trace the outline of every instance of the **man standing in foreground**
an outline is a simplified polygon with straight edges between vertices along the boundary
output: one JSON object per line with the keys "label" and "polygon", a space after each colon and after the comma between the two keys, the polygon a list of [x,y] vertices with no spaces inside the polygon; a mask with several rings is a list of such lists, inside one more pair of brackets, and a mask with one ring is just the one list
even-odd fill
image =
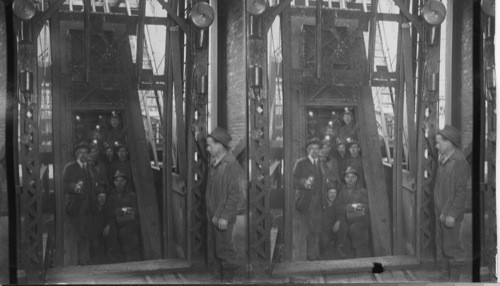
{"label": "man standing in foreground", "polygon": [[88,158],[89,146],[85,143],[79,143],[75,149],[75,154],[76,160],[67,164],[64,168],[63,173],[63,186],[66,197],[66,203],[65,210],[70,219],[68,232],[70,237],[64,249],[72,254],[68,255],[72,258],[71,265],[88,265],[90,262],[90,254],[89,250],[92,233],[91,232],[94,220],[94,215],[93,208],[95,197],[93,190],[92,181],[88,168]]}
{"label": "man standing in foreground", "polygon": [[465,254],[460,235],[461,224],[464,216],[465,208],[469,197],[466,193],[467,187],[467,182],[471,174],[471,171],[468,163],[460,148],[461,135],[459,131],[452,126],[446,125],[443,130],[439,130],[436,136],[436,147],[439,153],[438,162],[438,167],[434,191],[434,197],[436,216],[436,244],[437,260],[441,262],[441,273],[443,280],[454,281],[459,281],[462,266],[465,262]]}
{"label": "man standing in foreground", "polygon": [[243,198],[240,198],[240,190],[243,177],[243,171],[230,149],[229,144],[232,138],[224,128],[216,127],[207,138],[207,150],[210,154],[209,171],[206,193],[207,215],[208,220],[207,251],[208,263],[216,279],[222,279],[223,282],[232,282],[234,275],[234,271],[238,268],[237,261],[237,253],[234,246],[233,239],[233,228],[236,220],[238,204]]}

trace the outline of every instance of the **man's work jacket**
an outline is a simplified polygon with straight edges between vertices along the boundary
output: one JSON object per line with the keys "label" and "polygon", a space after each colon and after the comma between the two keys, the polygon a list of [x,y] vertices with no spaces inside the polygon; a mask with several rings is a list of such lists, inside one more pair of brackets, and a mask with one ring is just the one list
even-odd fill
{"label": "man's work jacket", "polygon": [[205,193],[207,206],[208,220],[211,221],[214,217],[218,219],[222,218],[228,221],[228,222],[236,219],[238,208],[240,201],[244,199],[241,194],[244,194],[243,185],[243,171],[240,165],[232,153],[228,152],[215,166],[210,166],[207,184],[206,195]]}

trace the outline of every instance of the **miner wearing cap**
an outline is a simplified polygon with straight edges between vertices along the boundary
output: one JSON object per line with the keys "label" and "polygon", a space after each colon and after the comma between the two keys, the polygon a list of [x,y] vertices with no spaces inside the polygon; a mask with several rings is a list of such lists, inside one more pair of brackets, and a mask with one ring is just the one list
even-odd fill
{"label": "miner wearing cap", "polygon": [[349,153],[350,155],[346,161],[344,166],[345,168],[350,166],[357,170],[358,174],[359,174],[358,178],[358,182],[357,182],[360,187],[365,187],[364,172],[363,164],[361,155],[360,154],[361,149],[360,148],[359,142],[355,140],[348,140],[350,141],[349,146]]}
{"label": "miner wearing cap", "polygon": [[336,160],[338,167],[338,177],[340,178],[342,172],[346,170],[348,165],[347,164],[350,157],[350,153],[348,152],[347,151],[347,147],[346,149],[347,142],[338,138],[337,138],[332,158]]}
{"label": "miner wearing cap", "polygon": [[136,193],[132,192],[128,186],[128,181],[125,173],[117,170],[113,177],[113,183],[114,187],[105,206],[106,218],[107,222],[102,234],[106,239],[106,254],[109,262],[121,262],[136,261],[141,259],[139,243],[139,230],[140,226],[139,221],[138,205]]}
{"label": "miner wearing cap", "polygon": [[[134,187],[131,167],[130,162],[128,155],[129,154],[127,146],[121,143],[119,143],[116,147],[116,159],[112,164],[110,173],[114,176],[114,174],[118,171],[124,173],[127,179],[128,183],[128,187],[129,187],[131,191],[134,191]],[[112,177],[112,181],[114,180]]]}
{"label": "miner wearing cap", "polygon": [[338,138],[341,140],[346,141],[348,137],[354,140],[357,140],[358,136],[357,134],[358,126],[359,125],[355,124],[352,111],[351,112],[349,108],[345,108],[342,119],[343,119],[344,124],[338,129]]}
{"label": "miner wearing cap", "polygon": [[243,200],[242,196],[243,180],[243,170],[231,151],[229,144],[232,139],[231,135],[223,128],[217,127],[207,136],[206,145],[206,149],[210,155],[209,170],[206,192],[205,194],[208,220],[207,251],[208,262],[215,279],[222,279],[223,282],[232,282],[234,275],[234,271],[238,268],[237,259],[237,253],[233,241],[233,230],[236,220],[239,203]]}
{"label": "miner wearing cap", "polygon": [[113,111],[111,115],[109,120],[109,124],[106,135],[106,142],[108,145],[112,145],[116,142],[124,142],[125,140],[125,132],[118,116],[116,112],[117,111]]}
{"label": "miner wearing cap", "polygon": [[88,158],[89,146],[85,143],[80,143],[75,148],[75,161],[69,163],[64,167],[63,174],[63,186],[66,197],[66,205],[65,207],[66,213],[69,217],[69,229],[68,231],[70,238],[65,244],[65,252],[71,254],[68,256],[75,260],[69,262],[74,265],[87,265],[90,261],[89,247],[94,213],[93,204],[95,196],[91,178],[89,173]]}
{"label": "miner wearing cap", "polygon": [[297,160],[293,169],[293,184],[295,191],[295,206],[300,216],[301,224],[305,226],[306,231],[307,259],[311,261],[318,260],[320,257],[319,249],[320,235],[322,227],[324,184],[322,171],[320,165],[319,154],[321,143],[318,138],[313,138],[306,143],[307,156]]}
{"label": "miner wearing cap", "polygon": [[340,190],[340,183],[336,180],[327,180],[325,184],[326,192],[326,197],[324,207],[322,222],[322,229],[320,243],[320,248],[321,258],[324,260],[329,260],[337,258],[340,258],[337,252],[336,243],[338,231],[339,231],[340,223],[335,223],[340,219],[338,218],[341,214],[340,209],[336,199],[338,194]]}
{"label": "miner wearing cap", "polygon": [[354,258],[367,257],[372,255],[370,240],[370,231],[369,226],[370,224],[368,202],[368,193],[366,189],[358,185],[358,181],[359,173],[352,167],[348,167],[342,175],[345,184],[337,198],[341,214],[336,224],[339,231],[339,235],[337,247],[340,253],[354,254]]}
{"label": "miner wearing cap", "polygon": [[106,263],[105,250],[105,238],[103,234],[104,229],[106,224],[106,220],[105,205],[107,198],[107,190],[103,188],[96,189],[96,205],[93,218],[94,218],[93,224],[91,241],[90,246],[90,256],[91,264],[101,264]]}
{"label": "miner wearing cap", "polygon": [[434,189],[434,200],[436,219],[436,250],[437,258],[441,266],[441,275],[443,280],[454,281],[458,281],[462,266],[465,262],[465,252],[460,237],[460,229],[466,206],[470,197],[467,193],[467,184],[471,175],[471,171],[468,162],[460,149],[461,141],[461,134],[457,129],[447,124],[442,130],[439,130],[436,136],[436,147],[438,151],[438,166]]}

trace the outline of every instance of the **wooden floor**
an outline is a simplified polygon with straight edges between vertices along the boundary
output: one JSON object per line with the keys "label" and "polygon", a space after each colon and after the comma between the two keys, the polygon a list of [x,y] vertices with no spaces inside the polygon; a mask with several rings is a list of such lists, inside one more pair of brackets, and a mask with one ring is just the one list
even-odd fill
{"label": "wooden floor", "polygon": [[[115,270],[107,272],[101,269],[110,266],[97,266],[71,267],[51,269],[48,273],[46,283],[53,284],[157,284],[217,284],[218,281],[213,280],[209,272],[205,269],[172,269],[163,273],[160,271],[156,271],[145,274],[140,272],[152,266],[142,267],[142,270],[136,271],[131,271],[130,267],[136,267],[131,264],[124,267],[117,263]],[[416,282],[427,283],[438,282],[438,273],[434,267],[419,268],[391,270],[385,271],[379,274],[373,274],[368,271],[353,273],[325,274],[321,275],[300,275],[296,274],[280,278],[272,277],[265,271],[256,272],[249,279],[244,270],[239,270],[235,278],[235,283],[254,284],[281,284],[298,283],[302,284],[307,283],[407,283]],[[461,276],[460,282],[470,282],[470,275],[465,271]],[[100,267],[101,271],[96,271]]]}

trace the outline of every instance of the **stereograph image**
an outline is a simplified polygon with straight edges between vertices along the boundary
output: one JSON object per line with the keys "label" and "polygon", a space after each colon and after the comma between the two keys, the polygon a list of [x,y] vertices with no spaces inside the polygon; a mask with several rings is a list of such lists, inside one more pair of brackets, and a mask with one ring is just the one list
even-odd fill
{"label": "stereograph image", "polygon": [[435,283],[497,283],[496,137],[495,0],[3,0],[0,7],[0,284],[154,284]]}

